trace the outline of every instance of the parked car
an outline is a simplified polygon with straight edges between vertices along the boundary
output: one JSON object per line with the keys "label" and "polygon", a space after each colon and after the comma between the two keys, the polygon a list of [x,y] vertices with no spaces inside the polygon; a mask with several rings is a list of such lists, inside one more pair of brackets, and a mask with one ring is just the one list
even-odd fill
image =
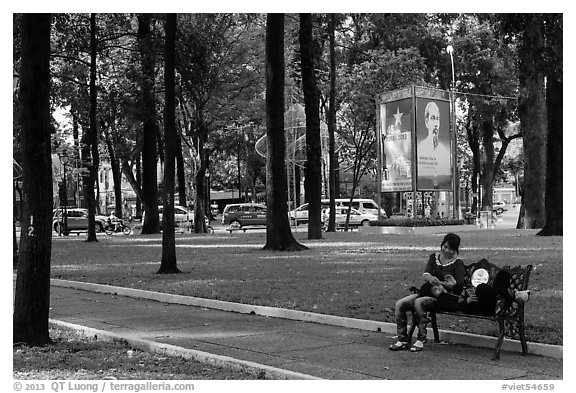
{"label": "parked car", "polygon": [[[67,226],[69,231],[88,231],[88,209],[84,208],[66,208],[66,218]],[[64,226],[64,211],[63,207],[58,209],[53,209],[53,228],[57,233],[60,228]],[[95,224],[97,232],[103,232],[107,222],[107,217],[102,215],[95,215]]]}
{"label": "parked car", "polygon": [[496,201],[498,202],[493,202],[492,208],[493,212],[495,212],[498,214],[502,214],[503,212],[509,210],[507,209],[507,205],[505,202],[501,201]]}
{"label": "parked car", "polygon": [[257,203],[240,203],[238,204],[230,204],[225,206],[222,216],[222,224],[233,226],[240,228],[244,226],[253,225],[266,225],[267,209],[265,205]]}
{"label": "parked car", "polygon": [[308,222],[309,216],[309,205],[310,204],[306,203],[293,210],[289,211],[289,217],[292,224],[296,224],[297,225],[302,223],[304,224]]}
{"label": "parked car", "polygon": [[[354,198],[351,205],[353,209],[355,209],[361,213],[369,213],[378,216],[379,210],[381,215],[385,216],[386,214],[384,210],[378,206],[374,200],[370,199]],[[350,203],[349,198],[343,199],[337,199],[336,206],[341,206],[348,207]]]}
{"label": "parked car", "polygon": [[[369,213],[363,213],[351,207],[350,212],[349,226],[352,227],[364,226],[368,226],[370,222],[379,220],[376,215]],[[348,211],[348,207],[336,207],[335,220],[337,226],[344,226],[346,223],[346,219]],[[322,219],[323,225],[327,225],[329,217],[330,209],[323,209],[322,214]]]}
{"label": "parked car", "polygon": [[[352,208],[362,213],[368,213],[377,216],[379,209],[377,204],[371,199],[356,198],[352,200]],[[308,203],[306,203],[293,210],[289,211],[289,217],[293,225],[296,221],[296,224],[307,223],[309,219],[309,211]],[[350,198],[337,198],[335,201],[335,207],[348,207],[350,203]],[[330,199],[321,199],[321,209],[329,208],[330,204]],[[385,210],[380,209],[381,214],[385,216]]]}
{"label": "parked car", "polygon": [[[174,205],[174,220],[176,226],[190,226],[193,224],[194,216],[194,211],[186,209],[184,206]],[[160,228],[162,231],[163,211],[163,205],[159,205],[158,208],[159,214]],[[144,211],[142,218],[142,222],[144,223],[145,213]]]}

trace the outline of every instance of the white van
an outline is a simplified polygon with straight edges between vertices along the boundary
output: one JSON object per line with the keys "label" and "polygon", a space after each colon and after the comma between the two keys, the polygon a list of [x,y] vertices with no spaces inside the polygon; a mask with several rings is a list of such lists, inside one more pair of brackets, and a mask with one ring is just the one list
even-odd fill
{"label": "white van", "polygon": [[[378,216],[378,205],[371,199],[352,199],[352,207],[362,213],[366,214],[366,213]],[[308,203],[306,203],[293,210],[289,211],[289,217],[292,222],[297,221],[298,224],[308,222]],[[350,198],[337,198],[335,201],[335,207],[348,207],[350,202]],[[329,208],[330,200],[328,199],[321,199],[321,209]],[[380,209],[381,214],[385,215],[384,209]]]}
{"label": "white van", "polygon": [[[385,215],[385,211],[383,209],[379,209],[375,201],[371,199],[352,199],[352,207],[362,213],[367,213],[372,214],[378,216],[380,210],[381,215]],[[345,198],[343,199],[336,199],[336,206],[342,205],[340,206],[348,207],[350,202],[350,198]]]}

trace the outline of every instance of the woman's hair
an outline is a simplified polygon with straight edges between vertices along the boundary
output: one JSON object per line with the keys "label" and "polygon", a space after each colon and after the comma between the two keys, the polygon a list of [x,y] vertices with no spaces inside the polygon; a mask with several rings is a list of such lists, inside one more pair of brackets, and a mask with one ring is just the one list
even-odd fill
{"label": "woman's hair", "polygon": [[442,244],[441,242],[441,247],[446,243],[448,244],[449,248],[457,252],[458,253],[459,252],[460,238],[459,236],[453,233],[448,233],[443,239]]}

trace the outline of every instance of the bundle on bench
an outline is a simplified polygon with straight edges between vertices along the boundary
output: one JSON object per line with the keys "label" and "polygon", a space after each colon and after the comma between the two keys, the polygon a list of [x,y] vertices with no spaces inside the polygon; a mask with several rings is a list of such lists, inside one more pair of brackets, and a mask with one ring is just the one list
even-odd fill
{"label": "bundle on bench", "polygon": [[[466,317],[492,320],[498,323],[499,327],[499,333],[493,357],[492,360],[498,360],[504,337],[506,335],[512,338],[518,337],[521,345],[523,355],[527,355],[527,346],[524,329],[524,303],[513,301],[507,305],[504,299],[498,299],[495,309],[491,315],[482,315],[459,311],[455,312],[450,311],[434,310],[429,311],[429,319],[431,323],[434,335],[435,342],[440,342],[437,321],[437,314],[453,315],[459,317]],[[520,291],[527,290],[530,274],[532,269],[532,265],[522,266],[518,266],[511,268],[502,268],[495,265],[484,259],[475,263],[465,266],[466,270],[464,289],[466,291],[475,291],[475,284],[473,286],[474,272],[479,269],[484,269],[483,273],[487,272],[488,276],[486,284],[492,285],[495,277],[499,271],[504,270],[508,271],[511,276],[509,288],[513,291]],[[417,325],[416,316],[413,315],[411,327],[408,333],[408,337],[412,337],[414,330]]]}

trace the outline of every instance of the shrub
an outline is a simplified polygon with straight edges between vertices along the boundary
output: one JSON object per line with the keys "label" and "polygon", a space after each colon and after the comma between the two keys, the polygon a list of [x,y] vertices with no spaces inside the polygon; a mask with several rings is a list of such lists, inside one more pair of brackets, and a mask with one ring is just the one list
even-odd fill
{"label": "shrub", "polygon": [[398,218],[395,217],[371,222],[371,226],[389,226],[412,227],[438,226],[455,225],[464,225],[464,220],[445,218],[438,219],[425,217],[419,218]]}

